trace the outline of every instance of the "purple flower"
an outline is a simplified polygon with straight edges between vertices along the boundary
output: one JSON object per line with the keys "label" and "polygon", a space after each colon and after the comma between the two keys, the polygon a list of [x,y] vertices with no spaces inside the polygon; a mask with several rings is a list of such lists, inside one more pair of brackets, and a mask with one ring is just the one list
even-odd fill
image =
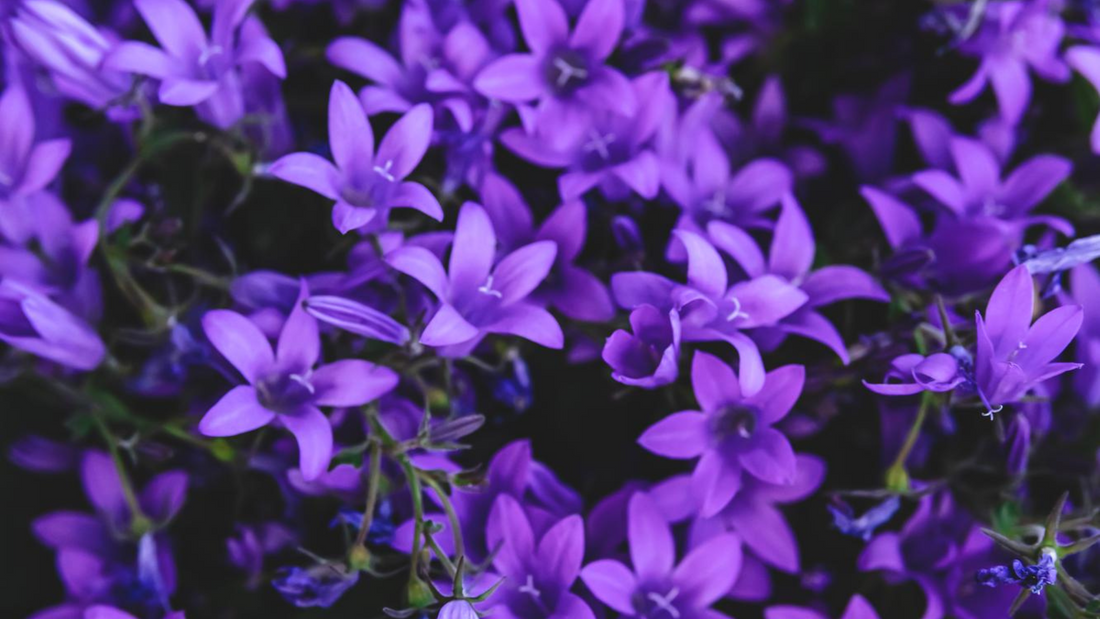
{"label": "purple flower", "polygon": [[633,333],[617,329],[607,340],[602,352],[602,358],[613,370],[612,377],[623,384],[651,389],[674,382],[678,376],[680,352],[680,319],[676,309],[669,310],[666,314],[649,305],[640,305],[632,311],[629,320]]}
{"label": "purple flower", "polygon": [[420,336],[420,343],[442,349],[440,353],[447,356],[465,356],[489,333],[516,335],[551,348],[562,348],[563,336],[560,326],[548,311],[526,299],[549,273],[557,255],[557,245],[551,241],[537,241],[519,248],[496,261],[496,238],[491,221],[483,206],[467,202],[459,212],[448,271],[434,254],[424,248],[408,246],[400,248],[387,255],[387,261],[393,268],[418,280],[438,298],[440,303]]}
{"label": "purple flower", "polygon": [[[86,609],[79,619],[138,619],[131,614],[114,607],[99,605],[95,605]],[[186,619],[183,611],[177,612],[170,612],[164,615],[164,619]]]}
{"label": "purple flower", "polygon": [[675,308],[681,317],[683,341],[727,341],[739,352],[741,390],[747,396],[753,396],[764,384],[764,368],[758,347],[742,330],[774,325],[803,306],[808,299],[807,294],[782,278],[769,274],[729,285],[726,267],[717,250],[704,238],[685,230],[677,230],[673,233],[688,255],[687,284],[679,284],[661,275],[645,272],[616,273],[612,279],[612,291],[619,304],[629,309],[648,304],[664,311]]}
{"label": "purple flower", "polygon": [[219,400],[204,416],[199,425],[199,431],[208,436],[233,436],[265,426],[277,419],[294,434],[299,446],[301,472],[306,481],[316,478],[327,469],[332,451],[332,427],[318,406],[350,407],[363,405],[392,390],[398,382],[398,375],[390,369],[357,359],[342,360],[314,368],[320,355],[320,341],[317,322],[302,309],[302,301],[308,297],[308,290],[303,282],[299,299],[283,327],[275,352],[258,327],[242,315],[229,310],[213,310],[203,317],[204,330],[212,345],[236,368],[248,383],[234,388]]}
{"label": "purple flower", "polygon": [[60,171],[70,153],[72,143],[67,139],[56,139],[35,143],[35,119],[27,93],[18,82],[11,81],[0,96],[0,116],[6,120],[0,127],[0,234],[14,242],[22,242],[29,238],[35,205],[30,198],[50,184]]}
{"label": "purple flower", "polygon": [[[772,606],[765,610],[765,619],[825,619],[825,615],[811,609],[792,606]],[[879,616],[869,602],[863,597],[857,594],[851,598],[840,619],[879,619]]]}
{"label": "purple flower", "polygon": [[[1100,48],[1090,45],[1078,45],[1066,51],[1065,56],[1067,63],[1085,78],[1095,89],[1100,90]],[[1093,126],[1090,137],[1090,145],[1094,153],[1100,153],[1100,115]]]}
{"label": "purple flower", "polygon": [[306,312],[318,320],[364,337],[401,345],[405,344],[410,336],[406,327],[380,311],[348,298],[329,295],[313,295],[304,301],[303,306]]}
{"label": "purple flower", "polygon": [[312,190],[336,202],[332,213],[333,225],[343,233],[364,227],[373,222],[379,230],[385,227],[389,209],[401,207],[414,208],[437,220],[442,220],[443,212],[434,195],[421,184],[404,181],[422,159],[429,145],[432,132],[432,117],[430,108],[425,105],[414,107],[393,125],[375,151],[373,132],[361,104],[346,84],[336,80],[331,89],[329,103],[329,139],[335,165],[315,154],[302,152],[289,154],[270,165],[269,172],[274,176]]}
{"label": "purple flower", "polygon": [[802,366],[785,366],[768,373],[761,389],[750,397],[743,396],[734,371],[717,358],[702,352],[696,352],[692,367],[692,387],[703,411],[684,411],[672,414],[647,429],[638,440],[641,445],[655,454],[678,459],[699,459],[692,477],[693,491],[700,500],[702,517],[713,517],[732,500],[742,485],[743,471],[771,484],[791,484],[796,473],[796,459],[787,437],[771,426],[785,417],[801,394],[805,372]]}
{"label": "purple flower", "polygon": [[839,505],[828,505],[827,508],[833,516],[834,525],[842,534],[860,538],[864,541],[869,541],[877,528],[887,523],[899,509],[901,504],[898,496],[893,495],[870,508],[861,515],[856,517],[851,507],[843,502]]}
{"label": "purple flower", "polygon": [[904,381],[890,384],[864,384],[873,391],[885,395],[912,395],[925,390],[940,392],[962,387],[978,396],[987,411],[983,415],[991,419],[1004,405],[1016,402],[1031,389],[1052,377],[1081,367],[1081,363],[1053,362],[1075,337],[1083,322],[1083,309],[1079,306],[1058,307],[1032,323],[1034,308],[1034,285],[1026,266],[1022,265],[1012,270],[997,286],[990,298],[984,317],[976,311],[976,356],[959,345],[946,353],[937,353],[925,358],[918,355],[904,355],[894,360],[891,376]]}
{"label": "purple flower", "polygon": [[755,332],[760,339],[768,338],[776,346],[788,333],[810,338],[829,346],[846,365],[850,358],[840,332],[816,309],[841,300],[859,298],[888,302],[890,297],[868,274],[854,267],[845,265],[830,265],[811,272],[816,248],[813,233],[803,211],[791,194],[783,197],[782,209],[776,225],[767,261],[751,236],[743,230],[725,222],[712,221],[707,228],[710,241],[737,261],[751,279],[771,275],[797,286],[807,297],[806,304],[793,313],[784,317],[773,327],[765,327]]}
{"label": "purple flower", "polygon": [[1055,584],[1057,580],[1056,555],[1052,552],[1044,552],[1039,562],[1034,565],[1026,565],[1020,560],[1014,560],[1010,566],[998,566],[980,570],[976,575],[976,581],[984,586],[993,587],[1008,584],[1019,584],[1030,589],[1033,594],[1041,594],[1045,586]]}
{"label": "purple flower", "polygon": [[[116,44],[115,35],[109,31],[98,29],[65,4],[51,0],[27,0],[19,4],[10,23],[12,36],[24,52],[49,71],[54,85],[62,94],[94,108],[108,108],[117,103],[130,91],[131,81],[124,73],[101,69],[103,60]],[[133,111],[112,109],[107,112],[121,118],[127,118]]]}
{"label": "purple flower", "polygon": [[490,547],[497,549],[493,561],[496,571],[505,578],[504,584],[489,601],[502,607],[505,616],[527,619],[567,617],[571,619],[594,619],[595,615],[582,599],[569,591],[579,574],[584,554],[584,524],[580,515],[571,515],[552,525],[541,537],[537,538],[522,506],[512,496],[505,494],[497,498],[489,517],[487,536]]}
{"label": "purple flower", "polygon": [[360,574],[358,571],[346,572],[338,565],[317,565],[307,569],[292,567],[282,569],[272,581],[273,587],[288,601],[300,608],[316,607],[327,608],[334,604],[345,592],[357,583]]}
{"label": "purple flower", "polygon": [[1070,273],[1071,299],[1083,308],[1084,313],[1081,332],[1076,347],[1076,356],[1082,367],[1075,377],[1075,386],[1077,391],[1086,402],[1093,407],[1100,405],[1100,276],[1093,265],[1085,264],[1074,268]]}
{"label": "purple flower", "polygon": [[36,290],[10,279],[0,280],[0,340],[14,347],[74,369],[88,371],[98,367],[106,355],[106,347],[95,331],[84,321]]}
{"label": "purple flower", "polygon": [[555,209],[536,229],[532,220],[531,212],[516,187],[499,175],[493,174],[485,179],[481,191],[484,205],[504,252],[510,252],[525,244],[535,241],[553,241],[558,249],[552,269],[545,279],[531,295],[532,300],[551,306],[569,318],[589,322],[609,321],[615,314],[615,309],[606,285],[590,272],[575,264],[586,242],[588,213],[583,203],[576,200],[567,201]]}
{"label": "purple flower", "polygon": [[949,101],[955,105],[972,101],[991,83],[1003,119],[1014,126],[1020,121],[1031,99],[1031,84],[1027,74],[1029,67],[1046,80],[1061,83],[1069,80],[1069,70],[1058,54],[1065,27],[1049,1],[1039,0],[1034,2],[1012,1],[989,3],[980,29],[974,37],[959,47],[963,54],[980,58],[981,62],[974,75],[949,96]]}
{"label": "purple flower", "polygon": [[598,560],[585,566],[581,572],[581,579],[599,600],[621,614],[631,617],[661,617],[665,615],[682,619],[715,619],[726,616],[708,608],[726,594],[736,579],[741,565],[740,540],[735,534],[722,534],[691,550],[677,565],[674,541],[669,525],[650,497],[644,493],[636,493],[629,501],[627,523],[632,570],[615,559]]}
{"label": "purple flower", "polygon": [[437,619],[479,619],[480,616],[471,603],[465,600],[453,600],[444,605],[440,610]]}
{"label": "purple flower", "polygon": [[257,63],[277,78],[286,78],[286,68],[280,47],[260,29],[241,28],[254,0],[218,0],[215,6],[211,34],[208,38],[198,17],[190,6],[182,0],[134,0],[135,7],[162,47],[158,48],[139,41],[123,41],[102,61],[105,69],[140,74],[160,80],[158,96],[162,103],[175,106],[195,106],[199,117],[220,128],[228,128],[243,117],[246,105],[240,70],[246,64]]}
{"label": "purple flower", "polygon": [[628,78],[604,63],[618,42],[624,27],[624,0],[589,0],[579,17],[574,29],[570,31],[566,14],[557,0],[517,0],[515,3],[522,32],[531,52],[505,55],[486,66],[475,79],[474,87],[486,97],[517,104],[538,100],[536,132],[550,141],[553,147],[571,143],[584,130],[583,116],[594,110],[610,110],[626,116],[634,115],[637,100]]}
{"label": "purple flower", "polygon": [[609,110],[593,111],[583,130],[572,143],[557,146],[541,137],[527,133],[517,128],[506,130],[501,136],[501,141],[516,154],[540,166],[567,169],[559,178],[559,192],[565,201],[580,197],[597,185],[609,199],[623,199],[633,191],[646,200],[655,198],[659,188],[660,171],[657,157],[648,146],[662,117],[675,103],[666,74],[654,72],[635,78],[631,85],[639,103],[636,112],[628,116]]}

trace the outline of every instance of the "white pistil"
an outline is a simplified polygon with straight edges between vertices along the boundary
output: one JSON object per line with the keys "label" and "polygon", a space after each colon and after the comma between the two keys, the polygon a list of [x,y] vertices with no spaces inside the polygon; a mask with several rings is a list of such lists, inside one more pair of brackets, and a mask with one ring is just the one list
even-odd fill
{"label": "white pistil", "polygon": [[314,386],[310,383],[308,377],[298,374],[291,374],[287,377],[293,381],[304,387],[310,394],[314,394],[315,390]]}
{"label": "white pistil", "polygon": [[590,138],[583,148],[586,152],[595,152],[605,161],[609,159],[610,155],[609,146],[615,142],[616,136],[611,133],[604,135],[594,130],[590,132]]}
{"label": "white pistil", "polygon": [[208,63],[210,59],[223,53],[224,49],[220,46],[214,44],[213,46],[205,47],[202,51],[198,60],[200,65],[204,66]]}
{"label": "white pistil", "polygon": [[666,595],[662,596],[654,592],[648,592],[647,597],[657,608],[664,611],[674,619],[679,619],[681,615],[679,611],[671,604],[679,594],[679,589],[674,586]]}
{"label": "white pistil", "polygon": [[535,598],[541,598],[541,593],[534,585],[533,575],[528,574],[526,578],[526,584],[518,589],[519,592],[527,594]]}
{"label": "white pistil", "polygon": [[484,294],[498,298],[502,298],[502,292],[493,289],[493,276],[494,275],[490,274],[487,279],[484,285],[478,288],[478,291],[483,294]]}
{"label": "white pistil", "polygon": [[396,180],[394,176],[390,172],[393,166],[393,161],[389,160],[382,166],[374,166],[372,170],[390,182],[395,182]]}
{"label": "white pistil", "polygon": [[575,77],[582,81],[588,77],[588,72],[585,68],[575,67],[562,58],[558,57],[553,60],[554,67],[558,69],[559,73],[556,82],[557,87],[563,87]]}
{"label": "white pistil", "polygon": [[732,311],[726,317],[727,323],[741,317],[750,318],[749,314],[742,311],[741,303],[737,297],[730,297],[730,300],[734,306]]}

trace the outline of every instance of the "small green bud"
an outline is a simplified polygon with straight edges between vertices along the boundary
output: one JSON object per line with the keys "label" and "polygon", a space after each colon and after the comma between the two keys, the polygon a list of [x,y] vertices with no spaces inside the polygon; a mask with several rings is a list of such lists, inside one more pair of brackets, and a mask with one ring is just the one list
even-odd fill
{"label": "small green bud", "polygon": [[371,553],[364,545],[356,545],[349,551],[348,558],[348,562],[350,571],[366,571],[370,569],[371,561]]}
{"label": "small green bud", "polygon": [[407,586],[407,596],[409,606],[413,608],[425,608],[431,605],[436,601],[434,596],[427,584],[422,581],[419,577],[415,575],[411,577]]}
{"label": "small green bud", "polygon": [[910,480],[907,472],[904,467],[896,466],[892,466],[887,471],[885,481],[887,489],[899,493],[907,493],[910,489]]}

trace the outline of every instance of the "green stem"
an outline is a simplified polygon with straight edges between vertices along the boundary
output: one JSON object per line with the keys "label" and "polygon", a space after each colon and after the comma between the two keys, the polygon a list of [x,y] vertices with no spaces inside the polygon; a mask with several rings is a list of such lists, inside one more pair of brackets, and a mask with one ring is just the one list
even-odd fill
{"label": "green stem", "polygon": [[373,441],[370,450],[370,469],[366,504],[361,523],[354,546],[360,547],[364,546],[367,535],[372,524],[381,480],[381,446],[379,442]]}
{"label": "green stem", "polygon": [[151,528],[152,523],[143,512],[121,457],[116,440],[103,419],[97,414],[93,414],[93,418],[108,448],[109,454],[118,474],[124,498],[132,514],[131,529],[135,535],[142,535]]}
{"label": "green stem", "polygon": [[424,516],[422,491],[416,471],[407,455],[402,454],[397,459],[406,477],[413,503],[414,519],[414,533],[410,572],[410,582],[418,580],[417,567],[419,562],[424,526]]}
{"label": "green stem", "polygon": [[887,472],[887,480],[896,479],[898,475],[905,475],[905,463],[920,435],[923,425],[932,406],[935,397],[929,392],[923,392],[917,415],[910,429],[903,445],[899,451],[893,463]]}
{"label": "green stem", "polygon": [[440,499],[449,522],[454,541],[455,556],[460,557],[465,555],[464,543],[461,531],[459,519],[450,498],[436,481],[426,474],[420,474],[423,480],[437,495]]}

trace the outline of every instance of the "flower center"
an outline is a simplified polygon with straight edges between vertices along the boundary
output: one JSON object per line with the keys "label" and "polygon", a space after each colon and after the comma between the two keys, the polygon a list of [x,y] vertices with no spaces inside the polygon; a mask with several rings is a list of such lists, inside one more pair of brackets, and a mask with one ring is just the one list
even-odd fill
{"label": "flower center", "polygon": [[726,316],[726,321],[731,322],[739,318],[750,319],[750,315],[742,310],[742,305],[738,298],[734,296],[730,296],[728,299],[731,305],[731,309]]}
{"label": "flower center", "polygon": [[478,288],[478,292],[496,298],[502,298],[502,292],[498,290],[493,289],[493,282],[494,278],[491,273],[487,278],[485,284]]}
{"label": "flower center", "polygon": [[535,586],[533,576],[529,574],[526,577],[526,583],[517,590],[520,592],[529,595],[536,599],[541,597],[541,592]]}
{"label": "flower center", "polygon": [[278,412],[290,412],[302,404],[311,401],[315,391],[308,374],[288,373],[290,374],[276,373],[262,379],[254,385],[260,402],[267,409]]}
{"label": "flower center", "polygon": [[588,80],[590,71],[586,59],[580,53],[570,50],[563,50],[554,56],[549,63],[547,69],[547,78],[558,94],[565,95],[570,94],[579,88]]}
{"label": "flower center", "polygon": [[740,404],[723,407],[713,419],[711,430],[714,436],[720,440],[736,437],[747,440],[753,436],[758,425],[759,409],[753,406]]}
{"label": "flower center", "polygon": [[602,134],[593,129],[589,135],[589,140],[584,144],[583,149],[586,152],[594,152],[604,161],[609,160],[611,153],[609,147],[616,141],[616,137],[613,133]]}
{"label": "flower center", "polygon": [[390,160],[385,162],[383,166],[374,166],[373,171],[385,179],[390,182],[395,182],[396,178],[390,173],[393,166],[393,161]]}
{"label": "flower center", "polygon": [[668,592],[663,594],[652,591],[646,593],[643,599],[639,600],[640,611],[641,616],[650,619],[680,619],[682,613],[672,604],[680,592],[677,587],[673,587]]}

